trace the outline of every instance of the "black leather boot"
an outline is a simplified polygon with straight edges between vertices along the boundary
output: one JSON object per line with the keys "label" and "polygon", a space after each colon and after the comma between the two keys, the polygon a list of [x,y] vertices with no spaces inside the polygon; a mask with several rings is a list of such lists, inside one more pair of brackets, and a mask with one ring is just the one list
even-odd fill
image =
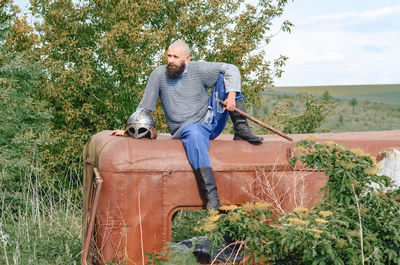
{"label": "black leather boot", "polygon": [[[234,126],[234,131],[235,131],[233,140],[246,140],[251,143],[259,144],[264,138],[260,136],[258,136],[252,133],[247,122],[246,118],[237,113],[233,111],[229,113]],[[244,100],[245,99],[241,98],[237,100],[236,101],[236,108],[244,112]]]}
{"label": "black leather boot", "polygon": [[197,180],[201,191],[204,198],[207,202],[206,209],[208,210],[213,209],[217,209],[221,206],[220,201],[218,196],[217,189],[213,173],[211,167],[200,166],[199,168],[194,171]]}

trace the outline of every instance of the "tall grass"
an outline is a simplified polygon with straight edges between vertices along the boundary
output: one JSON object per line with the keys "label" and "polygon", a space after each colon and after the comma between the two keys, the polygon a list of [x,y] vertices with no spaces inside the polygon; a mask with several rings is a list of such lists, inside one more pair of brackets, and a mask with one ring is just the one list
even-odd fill
{"label": "tall grass", "polygon": [[[22,171],[20,176],[21,187],[25,187],[19,192],[15,192],[15,197],[8,196],[3,184],[4,178],[1,178],[0,189],[0,264],[14,265],[19,264],[78,264],[80,259],[79,255],[80,251],[81,205],[73,198],[76,198],[76,187],[67,186],[57,187],[55,185],[49,188],[48,183],[42,183],[40,175],[36,174],[33,164],[30,169]],[[3,168],[2,177],[7,176],[7,172]]]}

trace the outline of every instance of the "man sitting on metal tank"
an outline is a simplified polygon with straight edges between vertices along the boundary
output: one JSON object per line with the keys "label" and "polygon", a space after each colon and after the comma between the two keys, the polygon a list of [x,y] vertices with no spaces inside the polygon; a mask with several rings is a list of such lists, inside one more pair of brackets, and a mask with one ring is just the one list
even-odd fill
{"label": "man sitting on metal tank", "polygon": [[[264,139],[252,133],[246,119],[234,111],[235,107],[244,111],[244,103],[241,91],[241,81],[239,69],[231,64],[216,62],[190,61],[190,48],[185,42],[178,40],[170,45],[167,52],[168,64],[155,68],[151,74],[143,97],[139,105],[128,121],[127,131],[121,130],[115,130],[110,134],[120,136],[127,135],[137,138],[146,137],[155,138],[155,131],[150,130],[156,126],[150,112],[155,110],[158,97],[160,97],[164,110],[168,128],[173,138],[182,140],[190,163],[193,168],[204,197],[207,201],[206,209],[217,209],[221,206],[208,152],[209,146],[209,140],[217,137],[225,127],[229,113],[234,126],[234,140],[246,140],[254,144],[260,144]],[[224,102],[225,108],[215,101],[216,97]],[[214,88],[210,96],[208,96],[207,89]]]}

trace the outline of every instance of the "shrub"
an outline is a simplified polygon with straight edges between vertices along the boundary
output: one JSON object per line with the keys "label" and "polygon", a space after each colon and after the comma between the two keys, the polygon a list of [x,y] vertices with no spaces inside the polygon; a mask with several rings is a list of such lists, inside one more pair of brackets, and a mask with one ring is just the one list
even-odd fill
{"label": "shrub", "polygon": [[195,256],[193,255],[192,250],[176,245],[172,245],[171,243],[167,243],[167,244],[160,253],[152,254],[145,254],[148,261],[145,265],[177,265],[175,264],[184,265],[195,265],[200,264],[196,260]]}
{"label": "shrub", "polygon": [[211,211],[208,217],[203,220],[199,229],[207,233],[209,238],[218,244],[222,242],[225,235],[229,235],[233,239],[242,242],[246,255],[253,258],[250,262],[258,261],[273,264],[400,264],[400,254],[396,250],[400,249],[400,204],[393,199],[399,194],[399,190],[389,191],[385,193],[383,189],[392,186],[392,182],[387,176],[377,176],[379,168],[375,160],[360,149],[348,150],[333,142],[319,143],[305,140],[298,143],[296,150],[302,154],[290,160],[293,167],[300,161],[304,167],[324,172],[330,178],[323,190],[321,201],[310,210],[301,207],[293,209],[293,212],[281,215],[278,219],[273,217],[272,212],[265,203],[246,204],[242,206],[225,206],[226,215]]}
{"label": "shrub", "polygon": [[322,99],[326,101],[332,100],[330,99],[332,98],[328,91],[325,91],[322,96]]}
{"label": "shrub", "polygon": [[181,210],[175,214],[172,223],[172,229],[171,233],[172,241],[175,242],[181,241],[190,238],[197,236],[204,235],[192,229],[196,226],[198,221],[206,217],[206,212],[202,210]]}
{"label": "shrub", "polygon": [[302,113],[298,114],[298,110],[294,111],[289,111],[292,100],[285,100],[280,104],[279,104],[271,111],[266,120],[267,123],[271,123],[273,127],[279,129],[285,133],[311,133],[315,132],[330,115],[334,113],[332,111],[333,107],[332,102],[328,102],[311,94],[304,93],[299,95],[299,96],[304,103],[304,109]]}

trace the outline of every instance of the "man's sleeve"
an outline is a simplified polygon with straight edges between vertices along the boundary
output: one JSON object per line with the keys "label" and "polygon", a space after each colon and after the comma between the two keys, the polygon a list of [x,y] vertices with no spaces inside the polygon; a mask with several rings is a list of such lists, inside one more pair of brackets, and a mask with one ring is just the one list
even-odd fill
{"label": "man's sleeve", "polygon": [[225,63],[211,62],[199,62],[199,71],[200,71],[204,81],[209,88],[214,87],[220,73],[224,73],[224,81],[226,92],[241,92],[241,81],[240,72],[238,68],[234,65]]}
{"label": "man's sleeve", "polygon": [[160,85],[160,68],[158,67],[152,72],[148,80],[144,95],[140,103],[139,104],[138,109],[140,108],[152,111],[156,110],[156,106],[159,95]]}
{"label": "man's sleeve", "polygon": [[241,78],[239,69],[234,65],[230,64],[224,64],[223,68],[224,78],[224,82],[227,94],[229,92],[241,92]]}

